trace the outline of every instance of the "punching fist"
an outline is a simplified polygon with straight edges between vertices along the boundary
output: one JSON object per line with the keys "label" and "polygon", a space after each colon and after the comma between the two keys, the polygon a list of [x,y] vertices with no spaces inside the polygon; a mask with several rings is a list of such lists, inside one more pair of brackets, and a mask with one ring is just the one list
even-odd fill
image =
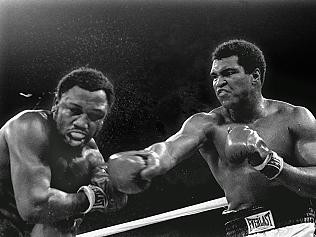
{"label": "punching fist", "polygon": [[150,181],[142,178],[140,172],[146,167],[147,163],[146,156],[148,152],[144,151],[129,151],[127,152],[123,152],[115,154],[109,157],[108,166],[108,170],[111,181],[115,188],[120,191],[127,194],[135,194],[143,191],[150,186]]}
{"label": "punching fist", "polygon": [[258,133],[247,126],[236,126],[228,131],[228,134],[226,139],[225,150],[226,157],[234,159],[238,159],[241,157],[247,157],[249,164],[253,166],[256,170],[260,171],[270,179],[276,178],[280,173],[283,167],[283,159],[276,154],[276,153],[269,149],[263,140],[258,134]]}

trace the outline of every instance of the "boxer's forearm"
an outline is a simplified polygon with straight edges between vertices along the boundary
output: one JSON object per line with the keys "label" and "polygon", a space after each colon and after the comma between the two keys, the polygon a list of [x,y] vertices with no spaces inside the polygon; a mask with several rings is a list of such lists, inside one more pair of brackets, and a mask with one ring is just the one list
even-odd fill
{"label": "boxer's forearm", "polygon": [[79,215],[79,214],[87,209],[89,205],[89,202],[86,196],[83,192],[69,194],[53,188],[49,188],[48,193],[43,195],[40,199],[39,197],[33,199],[29,205],[28,212],[25,212],[23,216],[26,221],[33,223],[50,223],[66,219],[70,217]]}
{"label": "boxer's forearm", "polygon": [[157,157],[159,160],[161,168],[161,174],[165,173],[172,168],[182,161],[188,158],[192,155],[193,152],[197,150],[197,146],[194,142],[194,140],[187,137],[180,137],[174,140],[168,140],[164,142],[158,143],[155,144],[145,149],[151,151],[152,151],[157,154]]}
{"label": "boxer's forearm", "polygon": [[167,147],[167,143],[166,142],[162,142],[154,144],[144,150],[152,152],[153,156],[157,159],[159,163],[157,164],[159,167],[159,171],[157,168],[157,175],[161,175],[165,173],[173,167],[174,167],[175,163],[176,163],[174,158],[170,155],[169,150],[170,148]]}
{"label": "boxer's forearm", "polygon": [[298,195],[311,198],[316,198],[316,166],[312,167],[294,167],[288,164],[284,163],[284,165],[282,171],[276,180],[291,190],[297,193]]}

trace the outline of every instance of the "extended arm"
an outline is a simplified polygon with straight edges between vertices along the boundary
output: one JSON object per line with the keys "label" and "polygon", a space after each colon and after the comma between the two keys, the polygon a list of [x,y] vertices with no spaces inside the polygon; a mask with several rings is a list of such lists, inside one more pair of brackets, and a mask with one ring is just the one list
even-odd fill
{"label": "extended arm", "polygon": [[209,114],[201,113],[192,116],[184,123],[180,131],[166,140],[166,141],[154,144],[144,150],[121,152],[110,156],[109,161],[109,174],[114,186],[122,192],[129,194],[138,193],[149,187],[150,181],[154,177],[165,173],[183,160],[189,157],[192,153],[200,148],[207,139],[209,132],[213,127],[213,122],[212,118]]}
{"label": "extended arm", "polygon": [[154,144],[144,150],[151,152],[147,160],[147,167],[141,172],[141,176],[145,179],[150,179],[158,175],[162,175],[182,161],[188,158],[196,151],[200,148],[207,139],[207,136],[210,130],[213,126],[211,117],[207,114],[202,113],[196,114],[191,117],[185,122],[180,130],[175,134],[163,142]]}

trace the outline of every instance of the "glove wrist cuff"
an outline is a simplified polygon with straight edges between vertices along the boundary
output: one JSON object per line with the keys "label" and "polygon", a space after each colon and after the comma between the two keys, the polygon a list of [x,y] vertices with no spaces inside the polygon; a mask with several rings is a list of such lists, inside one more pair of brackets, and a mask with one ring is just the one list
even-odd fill
{"label": "glove wrist cuff", "polygon": [[266,156],[263,162],[260,164],[256,166],[254,166],[254,170],[255,169],[258,171],[262,171],[268,163],[270,161],[272,152],[271,150]]}
{"label": "glove wrist cuff", "polygon": [[84,214],[85,214],[92,210],[98,211],[97,210],[101,211],[105,211],[106,208],[108,204],[108,199],[106,195],[103,190],[99,187],[94,185],[90,185],[86,186],[81,186],[77,192],[83,191],[87,197],[89,201],[89,206],[87,210],[81,213]]}
{"label": "glove wrist cuff", "polygon": [[82,186],[78,189],[77,193],[81,192],[82,191],[84,192],[87,197],[89,202],[89,206],[88,209],[83,212],[80,213],[85,214],[87,214],[92,208],[95,202],[95,195],[92,189],[87,186]]}
{"label": "glove wrist cuff", "polygon": [[259,165],[254,167],[254,168],[262,173],[270,180],[272,180],[276,178],[281,172],[283,168],[284,163],[283,158],[279,156],[276,152],[270,151],[268,155],[266,157],[262,164]]}

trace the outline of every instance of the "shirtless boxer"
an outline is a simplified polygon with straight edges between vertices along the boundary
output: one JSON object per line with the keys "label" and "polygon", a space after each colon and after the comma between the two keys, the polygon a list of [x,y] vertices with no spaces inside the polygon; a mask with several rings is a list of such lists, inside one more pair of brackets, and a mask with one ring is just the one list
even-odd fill
{"label": "shirtless boxer", "polygon": [[0,131],[0,236],[28,236],[32,229],[31,236],[51,237],[62,236],[74,236],[81,218],[88,212],[98,210],[103,212],[122,207],[127,202],[127,195],[116,191],[110,183],[106,165],[93,138],[101,128],[104,120],[110,109],[114,98],[113,87],[109,80],[99,71],[88,68],[80,68],[64,76],[58,84],[56,98],[52,111],[38,110],[29,110],[21,112],[7,122]]}
{"label": "shirtless boxer", "polygon": [[[190,157],[193,152],[198,150],[207,163],[212,173],[224,192],[228,202],[228,208],[224,212],[226,236],[281,236],[285,237],[296,236],[313,236],[315,229],[315,212],[312,206],[312,199],[316,197],[316,122],[314,116],[304,107],[296,106],[280,101],[264,98],[262,94],[262,88],[265,76],[266,66],[264,57],[260,49],[253,44],[243,40],[231,40],[219,45],[212,54],[212,64],[210,75],[214,90],[221,106],[208,113],[199,113],[192,116],[185,122],[180,130],[164,142],[154,144],[144,150],[123,152],[112,156],[109,165],[109,173],[117,177],[114,183],[122,192],[133,193],[142,191],[143,187],[137,186],[140,179],[149,181],[155,176],[162,175],[183,160]],[[138,162],[141,172],[136,175],[131,172],[123,177],[115,175],[121,167],[127,167],[130,161]]]}

